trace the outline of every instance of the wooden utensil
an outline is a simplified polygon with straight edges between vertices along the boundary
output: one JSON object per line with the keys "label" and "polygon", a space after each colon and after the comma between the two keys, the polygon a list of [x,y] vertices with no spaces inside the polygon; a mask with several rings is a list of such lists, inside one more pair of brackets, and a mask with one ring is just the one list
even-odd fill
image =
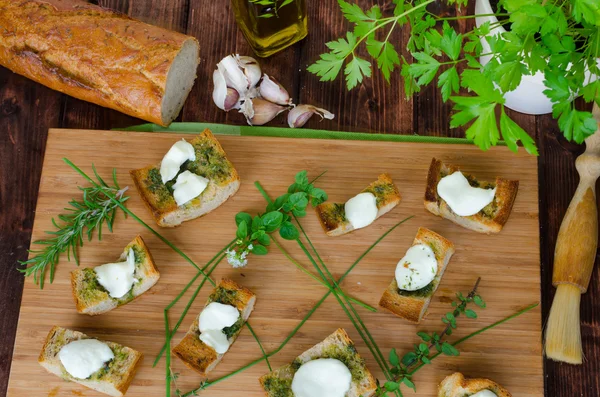
{"label": "wooden utensil", "polygon": [[596,201],[595,185],[600,173],[600,108],[595,103],[593,112],[599,126],[595,134],[586,139],[586,151],[575,160],[580,179],[579,185],[567,210],[560,228],[555,249],[553,284],[557,289],[548,320],[545,339],[545,350],[547,357],[557,361],[561,361],[573,364],[581,364],[583,357],[581,342],[580,317],[580,296],[587,291],[595,260],[598,240],[598,212]]}

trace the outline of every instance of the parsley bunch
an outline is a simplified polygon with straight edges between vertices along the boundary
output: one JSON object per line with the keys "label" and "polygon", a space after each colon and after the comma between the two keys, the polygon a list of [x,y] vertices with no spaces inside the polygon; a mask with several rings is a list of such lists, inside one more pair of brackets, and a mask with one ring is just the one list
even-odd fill
{"label": "parsley bunch", "polygon": [[[372,73],[371,62],[358,56],[356,51],[362,43],[387,81],[395,68],[400,68],[406,95],[410,97],[424,86],[435,84],[439,88],[444,102],[451,100],[454,112],[449,125],[453,128],[467,126],[466,135],[484,151],[497,144],[501,136],[511,150],[517,151],[519,140],[529,153],[537,155],[537,149],[532,138],[506,114],[503,94],[513,90],[519,85],[523,76],[542,72],[545,77],[545,94],[553,103],[553,115],[565,137],[579,143],[595,132],[597,125],[591,113],[575,109],[574,99],[581,94],[586,103],[596,102],[600,106],[600,79],[600,69],[597,62],[600,55],[600,2],[593,0],[500,0],[496,14],[498,22],[484,24],[465,33],[458,33],[449,21],[474,18],[480,15],[467,15],[455,17],[441,17],[427,10],[427,6],[437,0],[394,0],[393,15],[384,16],[380,7],[376,5],[366,11],[344,0],[337,0],[345,17],[355,28],[343,38],[327,43],[329,51],[307,69],[320,77],[322,81],[333,81],[343,69],[348,89],[354,88]],[[407,49],[413,58],[412,62],[398,52],[390,40],[391,34],[396,27],[411,29]],[[506,33],[488,35],[498,25],[511,28]],[[448,5],[467,6],[467,0],[445,0]],[[480,38],[484,37],[491,50],[484,53]],[[490,60],[484,67],[479,61],[479,56],[490,56]]]}

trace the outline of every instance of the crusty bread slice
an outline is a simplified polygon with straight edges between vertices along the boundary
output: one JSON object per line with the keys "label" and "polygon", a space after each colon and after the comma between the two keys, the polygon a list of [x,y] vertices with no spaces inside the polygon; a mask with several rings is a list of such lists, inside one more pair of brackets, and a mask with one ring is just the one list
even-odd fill
{"label": "crusty bread slice", "polygon": [[395,314],[412,322],[419,323],[425,315],[430,302],[438,287],[450,259],[455,251],[453,243],[436,233],[428,229],[420,227],[412,245],[424,244],[430,246],[435,254],[438,265],[437,273],[434,279],[428,286],[416,291],[408,291],[400,290],[395,277],[383,294],[380,300],[379,305]]}
{"label": "crusty bread slice", "polygon": [[[199,316],[197,316],[185,336],[178,345],[172,349],[173,354],[179,358],[190,368],[205,376],[216,367],[225,354],[219,354],[212,348],[200,340],[199,321]],[[233,344],[244,326],[254,308],[256,297],[254,293],[248,289],[239,285],[230,279],[222,279],[212,292],[207,301],[206,305],[212,302],[216,302],[235,306],[240,312],[240,319],[231,327],[225,330],[231,345]]]}
{"label": "crusty bread slice", "polygon": [[[318,218],[324,230],[328,236],[338,236],[352,232],[354,228],[346,218],[345,213],[344,203],[333,203],[327,202],[319,205],[315,208]],[[360,193],[365,193],[369,192],[375,194],[378,211],[376,220],[377,219],[393,209],[401,201],[401,196],[397,188],[389,174],[381,174],[376,181],[372,183]]]}
{"label": "crusty bread slice", "polygon": [[189,142],[195,147],[196,160],[185,162],[181,168],[182,171],[188,170],[193,173],[209,179],[209,183],[207,187],[199,196],[182,206],[178,206],[174,199],[172,189],[175,179],[163,184],[160,174],[160,163],[129,172],[141,197],[159,226],[166,227],[175,227],[186,221],[205,215],[223,204],[227,199],[238,191],[240,184],[240,178],[232,163],[228,159],[225,152],[218,141],[209,129],[205,129],[201,134]]}
{"label": "crusty bread slice", "polygon": [[111,342],[103,341],[110,347],[114,354],[115,358],[106,364],[105,367],[93,374],[87,379],[81,379],[75,378],[68,373],[59,359],[58,354],[62,347],[73,341],[83,339],[93,339],[80,332],[55,326],[50,330],[39,357],[38,362],[49,372],[56,375],[65,380],[74,382],[102,393],[117,397],[123,396],[127,391],[134,377],[142,358],[142,353],[128,347]]}
{"label": "crusty bread slice", "polygon": [[519,184],[519,180],[509,180],[497,177],[494,183],[477,181],[475,177],[463,173],[472,186],[491,189],[496,188],[496,193],[493,201],[478,213],[474,215],[465,217],[455,214],[445,201],[439,197],[437,190],[437,186],[441,178],[451,174],[460,169],[456,166],[448,165],[433,157],[429,170],[424,201],[425,208],[433,214],[440,216],[466,228],[474,231],[487,234],[500,232],[510,216],[513,204],[517,194]]}
{"label": "crusty bread slice", "polygon": [[489,390],[496,394],[499,397],[511,397],[512,395],[504,388],[491,380],[478,378],[479,379],[466,379],[462,374],[457,372],[446,377],[439,385],[438,397],[462,397],[471,395],[484,390]]}
{"label": "crusty bread slice", "polygon": [[312,360],[322,358],[331,358],[340,360],[347,366],[352,374],[352,383],[349,391],[347,392],[346,397],[370,397],[377,391],[377,384],[375,379],[366,366],[364,359],[359,355],[353,342],[344,329],[340,328],[325,339],[300,355],[290,364],[286,365],[263,376],[259,380],[268,397],[293,397],[291,386],[294,375],[301,365]]}
{"label": "crusty bread slice", "polygon": [[160,275],[156,267],[152,256],[142,237],[138,235],[135,239],[128,244],[119,258],[119,262],[126,260],[129,250],[133,248],[136,261],[134,278],[137,280],[128,294],[121,298],[112,298],[108,293],[98,282],[94,268],[87,268],[77,269],[71,272],[71,279],[72,291],[78,313],[93,315],[98,315],[107,312],[130,302],[148,290],[158,282]]}

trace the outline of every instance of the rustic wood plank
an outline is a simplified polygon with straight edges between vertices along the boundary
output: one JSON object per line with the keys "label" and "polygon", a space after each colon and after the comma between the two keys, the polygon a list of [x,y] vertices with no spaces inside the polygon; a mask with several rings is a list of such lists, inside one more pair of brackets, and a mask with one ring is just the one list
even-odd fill
{"label": "rustic wood plank", "polygon": [[45,147],[48,127],[59,125],[60,99],[62,95],[45,87],[32,83],[23,77],[14,74],[6,69],[0,68],[0,154],[0,329],[2,333],[0,340],[0,395],[5,395],[13,351],[14,339],[17,323],[23,283],[23,277],[17,270],[17,261],[26,260],[33,222],[36,199]]}
{"label": "rustic wood plank", "polygon": [[[419,226],[431,228],[455,242],[456,250],[424,322],[416,327],[382,310],[377,313],[358,311],[386,356],[392,346],[407,352],[415,341],[417,330],[439,331],[443,325],[439,319],[450,307],[448,302],[457,290],[467,291],[479,274],[483,276],[480,292],[489,304],[486,310],[480,310],[478,320],[463,319],[454,339],[498,320],[539,299],[538,205],[536,159],[523,152],[516,156],[500,147],[484,153],[472,145],[455,145],[450,152],[447,145],[380,142],[299,140],[255,137],[218,136],[240,175],[243,185],[234,197],[213,213],[175,229],[159,230],[199,263],[215,254],[235,233],[233,217],[241,209],[255,213],[266,204],[251,182],[258,179],[272,196],[284,191],[298,169],[307,168],[311,176],[329,170],[320,182],[334,201],[341,201],[361,190],[380,172],[387,171],[395,178],[403,197],[399,206],[368,228],[337,238],[326,237],[312,211],[301,221],[334,275],[340,275],[381,233],[410,214],[416,217],[396,230],[349,275],[342,285],[353,295],[375,306],[393,276],[393,269],[411,243]],[[26,284],[8,395],[38,394],[58,386],[62,394],[83,390],[79,385],[67,384],[42,369],[35,360],[47,332],[53,324],[80,329],[89,334],[126,344],[142,351],[147,356],[127,396],[159,395],[164,390],[164,367],[151,368],[152,358],[163,342],[162,310],[196,271],[132,219],[118,218],[114,234],[105,233],[102,242],[87,243],[81,250],[82,266],[94,266],[113,259],[136,233],[143,233],[161,273],[161,280],[148,294],[120,309],[92,318],[75,313],[70,291],[69,273],[75,266],[63,260],[57,268],[55,283],[40,291],[29,278]],[[174,141],[191,135],[123,133],[96,131],[52,130],[48,142],[33,236],[40,239],[50,227],[50,217],[61,212],[66,200],[76,194],[82,177],[67,169],[60,159],[67,154],[71,160],[88,171],[93,161],[103,176],[115,166],[122,185],[129,181],[128,170],[157,162]],[[520,397],[542,397],[541,317],[539,308],[513,322],[463,344],[461,357],[440,359],[416,376],[417,396],[432,396],[439,381],[458,368],[473,376],[490,376]],[[455,164],[487,181],[497,175],[520,180],[520,190],[507,225],[499,235],[482,236],[424,211],[422,197],[429,164],[432,155]],[[294,268],[275,250],[264,257],[251,257],[247,269],[237,270],[223,263],[216,269],[216,279],[227,275],[257,293],[257,305],[250,321],[257,325],[257,332],[269,350],[273,349],[324,292],[324,288]],[[372,371],[381,379],[382,375],[368,350],[333,298],[329,298],[280,355],[273,356],[272,363],[278,367],[341,326],[347,329]],[[228,396],[243,389],[246,396],[263,396],[256,378],[267,371],[263,363],[207,391],[212,396]],[[255,342],[246,330],[210,378],[221,376],[261,355]],[[199,379],[174,358],[173,371],[181,373],[177,386],[188,391]],[[131,190],[127,207],[150,223],[151,219],[138,194]],[[174,340],[177,344],[201,307],[210,289],[205,288]],[[310,267],[295,243],[283,242],[292,256]],[[130,148],[141,140],[147,143],[130,156]],[[76,143],[85,138],[89,144],[83,147]],[[111,151],[97,151],[97,147],[111,147]],[[257,162],[256,158],[269,158],[270,162]],[[519,361],[506,359],[518,354]],[[43,304],[51,299],[53,307]],[[171,318],[182,308],[178,305]]]}

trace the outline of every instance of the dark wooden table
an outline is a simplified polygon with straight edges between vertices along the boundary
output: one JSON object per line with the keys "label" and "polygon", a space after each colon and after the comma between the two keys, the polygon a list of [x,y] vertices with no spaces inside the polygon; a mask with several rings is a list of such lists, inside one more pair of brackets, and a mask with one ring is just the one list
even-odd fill
{"label": "dark wooden table", "polygon": [[[24,278],[17,270],[17,261],[26,259],[30,239],[48,128],[74,128],[107,129],[139,124],[140,120],[65,96],[0,67],[0,395],[5,396]],[[325,50],[324,43],[341,35],[349,29],[334,0],[308,1],[309,37],[299,44],[261,62],[264,71],[278,78],[290,91],[295,103],[311,103],[336,113],[335,121],[318,124],[317,120],[310,120],[308,127],[350,131],[463,137],[463,131],[449,129],[450,107],[442,102],[437,88],[427,88],[412,100],[405,101],[402,91],[402,81],[396,72],[389,85],[378,72],[348,94],[341,79],[333,83],[321,83],[305,69]],[[143,21],[189,34],[199,38],[202,48],[198,79],[180,116],[180,120],[243,124],[244,118],[235,112],[227,114],[217,109],[211,101],[212,72],[217,62],[228,53],[251,54],[250,49],[236,26],[228,0],[101,0],[92,2],[118,10]],[[535,137],[539,150],[540,220],[543,312],[546,319],[554,292],[551,283],[553,250],[560,223],[579,180],[573,162],[584,148],[567,142],[559,135],[556,123],[549,115],[536,117],[519,114],[512,114],[523,128]],[[587,359],[583,366],[572,366],[545,361],[545,382],[546,396],[600,396],[600,295],[599,272],[595,270],[589,290],[582,300],[581,320],[584,353]],[[405,46],[407,35],[396,30],[394,39],[399,49]],[[385,6],[385,1],[359,0],[362,7],[378,3]],[[457,11],[440,7],[439,12],[453,14]],[[284,117],[270,124],[285,126]]]}

